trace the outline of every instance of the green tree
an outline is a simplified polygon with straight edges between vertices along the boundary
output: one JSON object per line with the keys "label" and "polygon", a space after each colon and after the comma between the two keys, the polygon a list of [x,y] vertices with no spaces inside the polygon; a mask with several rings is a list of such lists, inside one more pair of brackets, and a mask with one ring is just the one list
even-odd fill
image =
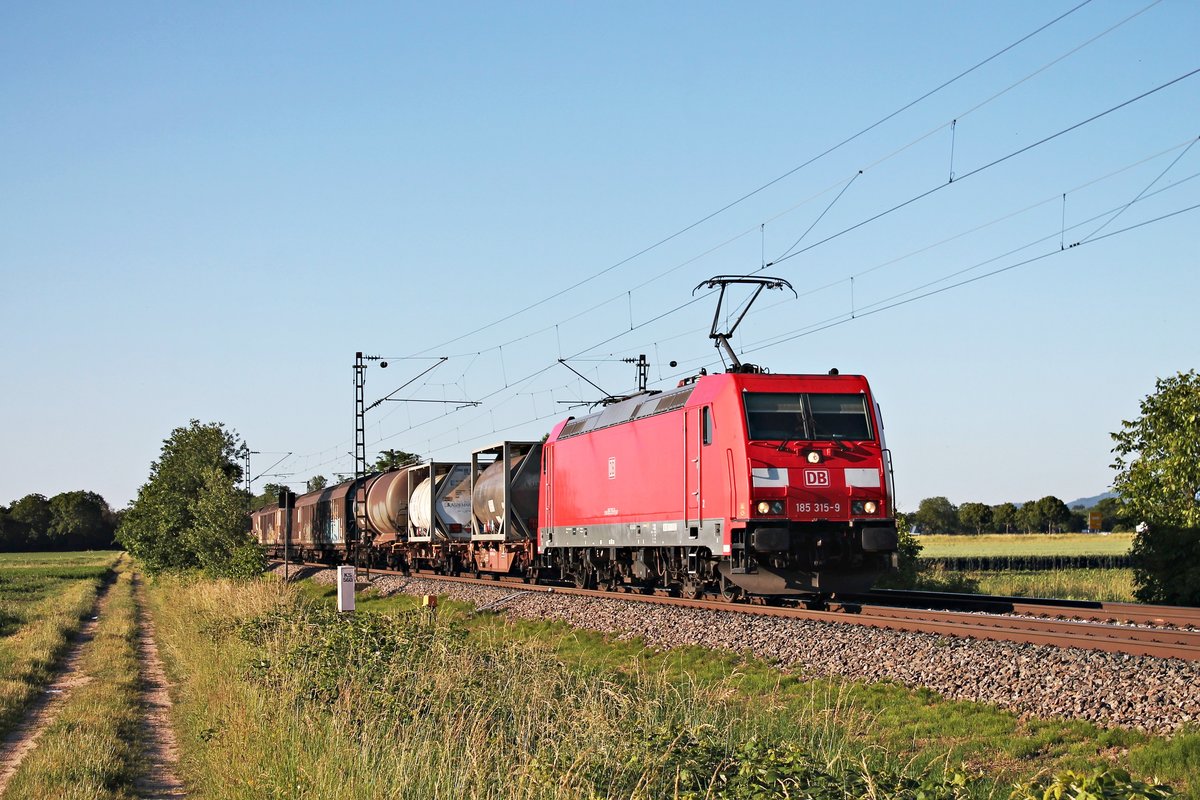
{"label": "green tree", "polygon": [[285,485],[273,483],[266,483],[263,488],[263,493],[256,497],[252,505],[256,508],[260,508],[264,506],[277,504],[279,495],[283,490],[288,488]]}
{"label": "green tree", "polygon": [[945,496],[922,499],[913,517],[913,521],[920,527],[922,533],[932,534],[941,533],[953,533],[957,531],[958,523],[957,509]]}
{"label": "green tree", "polygon": [[1015,522],[1018,529],[1025,533],[1031,533],[1037,531],[1042,527],[1043,523],[1039,507],[1036,502],[1031,500],[1021,504],[1017,509],[1015,515]]}
{"label": "green tree", "polygon": [[49,530],[52,546],[68,550],[103,548],[112,547],[115,528],[115,519],[106,501],[98,493],[87,491],[72,491],[58,494],[48,501],[51,517]]}
{"label": "green tree", "polygon": [[[240,445],[239,437],[219,423],[202,423],[193,419],[188,426],[176,428],[164,442],[160,458],[151,464],[150,479],[140,487],[137,498],[126,513],[118,530],[118,540],[152,572],[205,568],[220,574],[230,574],[216,564],[238,548],[232,544],[240,538],[252,543],[244,512],[245,499],[236,488],[242,474],[237,458]],[[225,513],[228,493],[240,498],[239,517]]]}
{"label": "green tree", "polygon": [[381,472],[422,462],[421,455],[405,451],[389,449],[381,452],[375,462],[370,471]]}
{"label": "green tree", "polygon": [[999,532],[1002,526],[1004,533],[1010,533],[1013,526],[1017,524],[1017,506],[1010,502],[1005,502],[992,507],[991,512],[991,519],[993,528]]}
{"label": "green tree", "polygon": [[13,521],[11,521],[6,507],[0,505],[0,552],[15,550],[15,540],[17,529],[17,524]]}
{"label": "green tree", "polygon": [[191,506],[192,525],[181,534],[186,547],[195,553],[200,567],[210,575],[225,577],[245,578],[260,574],[265,566],[263,551],[246,530],[245,497],[219,468],[210,466],[203,468],[201,489]]}
{"label": "green tree", "polygon": [[1070,520],[1070,510],[1062,500],[1054,496],[1046,496],[1037,501],[1036,506],[1037,515],[1039,520],[1039,527],[1045,526],[1047,533],[1059,532],[1064,525]]}
{"label": "green tree", "polygon": [[958,517],[963,529],[978,534],[982,533],[984,527],[990,523],[992,510],[990,506],[982,503],[968,502],[961,505],[958,510]]}
{"label": "green tree", "polygon": [[1200,528],[1168,525],[1158,523],[1145,526],[1135,536],[1131,551],[1134,570],[1135,596],[1140,602],[1200,606]]}
{"label": "green tree", "polygon": [[1141,401],[1139,417],[1131,421],[1123,421],[1121,430],[1111,435],[1116,444],[1113,449],[1116,459],[1112,466],[1118,472],[1113,485],[1134,517],[1152,524],[1200,528],[1200,375],[1192,371],[1156,381],[1155,392]]}
{"label": "green tree", "polygon": [[307,481],[306,488],[306,492],[312,492],[324,489],[327,485],[327,479],[322,475],[315,475]]}
{"label": "green tree", "polygon": [[1131,552],[1134,565],[1135,595],[1144,602],[1200,604],[1200,376],[1193,370],[1156,381],[1155,392],[1142,400],[1138,418],[1122,422],[1122,430],[1112,434],[1116,459],[1112,466],[1118,472],[1113,485],[1131,516],[1140,522]]}
{"label": "green tree", "polygon": [[1098,501],[1092,510],[1100,512],[1102,517],[1102,530],[1114,531],[1125,530],[1132,530],[1136,523],[1131,517],[1130,513],[1126,508],[1119,497],[1109,497]]}
{"label": "green tree", "polygon": [[50,543],[50,535],[51,513],[48,499],[43,494],[31,493],[14,502],[9,509],[8,515],[15,529],[11,534],[16,542],[16,549],[27,550],[38,550],[48,547]]}

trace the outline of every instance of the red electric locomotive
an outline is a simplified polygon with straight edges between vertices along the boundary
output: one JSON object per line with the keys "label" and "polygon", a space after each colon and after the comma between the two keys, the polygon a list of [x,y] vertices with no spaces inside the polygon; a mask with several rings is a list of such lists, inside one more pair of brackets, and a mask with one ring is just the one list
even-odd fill
{"label": "red electric locomotive", "polygon": [[[897,556],[890,455],[884,441],[881,413],[864,376],[850,375],[772,375],[738,360],[728,343],[745,310],[728,332],[718,333],[716,316],[711,336],[733,361],[731,372],[685,379],[673,392],[638,394],[591,415],[558,424],[550,435],[543,452],[538,552],[581,586],[635,583],[677,587],[686,597],[717,589],[727,596],[819,594],[865,590],[882,573],[895,565]],[[707,283],[711,287],[740,283],[757,284],[751,303],[764,288],[791,287],[779,279],[718,277]]]}
{"label": "red electric locomotive", "polygon": [[[302,496],[296,502],[292,551],[324,559],[355,557],[380,566],[516,575],[529,580],[564,578],[582,587],[630,585],[673,589],[690,598],[716,591],[731,599],[743,595],[823,595],[864,590],[898,558],[890,454],[884,442],[881,412],[864,377],[857,375],[774,375],[739,361],[728,340],[750,306],[748,302],[730,331],[717,332],[721,304],[729,284],[754,284],[753,300],[766,288],[791,288],[784,280],[718,276],[706,285],[722,289],[711,336],[733,363],[728,373],[690,377],[670,391],[645,391],[645,359],[639,362],[640,393],[610,401],[598,412],[558,423],[545,442],[505,442],[475,451],[469,464],[424,464],[363,478],[367,502],[362,514],[354,514],[352,481]],[[255,533],[272,552],[282,552],[285,513],[265,508],[254,515]]]}
{"label": "red electric locomotive", "polygon": [[777,375],[731,373],[697,377],[672,392],[635,396],[589,416],[563,422],[554,429],[544,447],[538,551],[552,556],[579,586],[629,581],[679,587],[684,595],[696,596],[707,589],[772,595],[863,590],[895,562],[897,539],[892,503],[890,467],[879,410],[864,377],[847,375]]}

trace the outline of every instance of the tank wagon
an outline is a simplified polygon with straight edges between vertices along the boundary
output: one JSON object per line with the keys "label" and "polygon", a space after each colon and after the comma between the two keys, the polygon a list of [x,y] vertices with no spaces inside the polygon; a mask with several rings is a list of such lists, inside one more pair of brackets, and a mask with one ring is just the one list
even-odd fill
{"label": "tank wagon", "polygon": [[[289,547],[296,556],[333,563],[353,559],[367,565],[572,582],[580,587],[667,589],[691,598],[712,592],[731,599],[747,595],[826,595],[864,590],[898,561],[891,458],[885,442],[881,411],[865,376],[837,374],[774,374],[737,360],[714,316],[713,337],[734,362],[728,373],[692,376],[668,391],[645,390],[644,371],[639,393],[610,401],[593,413],[560,421],[542,442],[506,441],[478,449],[464,462],[429,462],[364,477],[366,508],[356,521],[354,480],[297,498]],[[253,514],[253,532],[272,556],[282,556],[288,512],[270,506]],[[758,284],[757,292],[788,285],[779,279],[719,277],[710,286],[744,283]]]}

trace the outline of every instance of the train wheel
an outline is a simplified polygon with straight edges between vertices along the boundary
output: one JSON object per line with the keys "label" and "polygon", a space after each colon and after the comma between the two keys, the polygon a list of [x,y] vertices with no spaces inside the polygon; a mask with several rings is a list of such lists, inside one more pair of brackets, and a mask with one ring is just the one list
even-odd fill
{"label": "train wheel", "polygon": [[689,577],[681,584],[680,593],[683,598],[694,600],[698,599],[703,596],[704,592],[703,586],[696,578]]}
{"label": "train wheel", "polygon": [[590,572],[584,571],[573,573],[573,581],[576,588],[583,589],[594,589],[596,585],[594,577]]}
{"label": "train wheel", "polygon": [[737,602],[743,598],[743,593],[742,589],[727,578],[721,577],[721,598],[727,602]]}

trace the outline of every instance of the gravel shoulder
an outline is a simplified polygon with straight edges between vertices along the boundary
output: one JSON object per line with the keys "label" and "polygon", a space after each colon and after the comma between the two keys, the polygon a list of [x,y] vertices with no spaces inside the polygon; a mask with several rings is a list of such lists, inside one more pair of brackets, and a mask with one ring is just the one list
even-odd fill
{"label": "gravel shoulder", "polygon": [[[1104,727],[1121,727],[1168,735],[1200,722],[1200,663],[1036,645],[942,637],[935,635],[725,612],[650,605],[617,597],[600,599],[440,581],[431,578],[372,575],[372,586],[382,597],[397,593],[442,595],[480,607],[498,603],[497,611],[515,619],[550,619],[623,638],[640,638],[655,648],[695,646],[749,653],[803,676],[837,676],[865,682],[890,681],[910,687],[925,687],[951,700],[980,702],[1003,707],[1023,717],[1082,719]],[[331,569],[311,574],[317,582],[332,583],[336,573]]]}

